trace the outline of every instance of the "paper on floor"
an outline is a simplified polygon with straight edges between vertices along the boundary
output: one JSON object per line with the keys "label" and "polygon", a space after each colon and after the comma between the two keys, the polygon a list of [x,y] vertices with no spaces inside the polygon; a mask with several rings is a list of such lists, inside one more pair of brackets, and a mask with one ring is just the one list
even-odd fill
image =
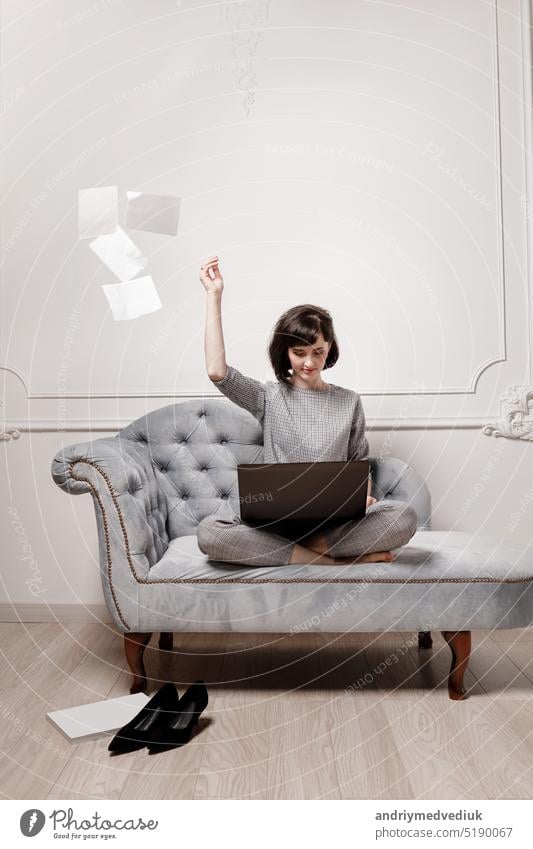
{"label": "paper on floor", "polygon": [[170,235],[177,235],[180,199],[173,196],[160,195],[128,191],[127,196],[126,227],[133,229],[145,230]]}
{"label": "paper on floor", "polygon": [[78,213],[79,235],[80,239],[92,238],[114,232],[118,225],[118,195],[117,186],[111,186],[80,189],[78,193]]}
{"label": "paper on floor", "polygon": [[45,715],[68,739],[76,742],[97,737],[104,733],[117,731],[133,719],[152,697],[142,692],[73,707],[49,712]]}
{"label": "paper on floor", "polygon": [[121,228],[117,227],[114,233],[100,236],[88,245],[118,278],[123,281],[130,280],[147,267],[148,260],[135,244]]}
{"label": "paper on floor", "polygon": [[133,319],[160,309],[162,305],[156,289],[150,276],[140,278],[123,283],[107,285],[102,286],[112,311],[114,321]]}

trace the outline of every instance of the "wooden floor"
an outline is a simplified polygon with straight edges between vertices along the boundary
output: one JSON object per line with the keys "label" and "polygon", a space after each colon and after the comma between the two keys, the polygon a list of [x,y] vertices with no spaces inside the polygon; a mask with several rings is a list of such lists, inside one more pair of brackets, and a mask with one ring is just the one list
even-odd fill
{"label": "wooden floor", "polygon": [[174,634],[174,653],[158,652],[156,633],[144,656],[152,694],[167,679],[175,682],[180,695],[198,677],[207,683],[210,701],[189,744],[154,756],[144,750],[112,757],[106,749],[111,735],[79,744],[69,743],[45,718],[46,711],[129,693],[130,673],[126,670],[122,636],[104,624],[0,624],[1,732],[0,798],[16,799],[291,799],[530,799],[533,794],[533,631],[473,632],[473,651],[466,678],[470,698],[460,703],[448,700],[446,680],[452,654],[439,632],[433,633],[434,648],[419,652],[415,634],[263,634]]}

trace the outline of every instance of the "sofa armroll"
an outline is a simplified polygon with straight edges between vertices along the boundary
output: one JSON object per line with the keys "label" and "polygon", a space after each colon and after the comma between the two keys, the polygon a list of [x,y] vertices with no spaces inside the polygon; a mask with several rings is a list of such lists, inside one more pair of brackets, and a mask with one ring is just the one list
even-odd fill
{"label": "sofa armroll", "polygon": [[98,533],[100,570],[106,603],[118,626],[125,631],[135,630],[138,613],[138,584],[146,579],[152,566],[160,560],[167,548],[169,542],[166,524],[167,512],[166,498],[158,485],[148,458],[127,441],[115,436],[67,446],[57,453],[52,462],[52,477],[59,487],[72,495],[90,492],[93,498]]}

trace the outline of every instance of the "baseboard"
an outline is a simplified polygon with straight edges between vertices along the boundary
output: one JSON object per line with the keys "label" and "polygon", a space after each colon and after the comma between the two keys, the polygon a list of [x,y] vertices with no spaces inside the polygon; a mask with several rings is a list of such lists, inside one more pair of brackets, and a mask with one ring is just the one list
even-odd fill
{"label": "baseboard", "polygon": [[75,623],[114,623],[105,604],[101,603],[90,604],[62,603],[51,604],[35,603],[14,604],[0,603],[0,622],[6,623],[11,622],[33,623],[46,622]]}

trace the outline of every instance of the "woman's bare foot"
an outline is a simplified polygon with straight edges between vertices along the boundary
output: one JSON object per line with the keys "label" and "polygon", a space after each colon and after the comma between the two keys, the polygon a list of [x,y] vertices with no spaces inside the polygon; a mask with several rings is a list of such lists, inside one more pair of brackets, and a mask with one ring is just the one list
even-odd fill
{"label": "woman's bare foot", "polygon": [[315,565],[319,564],[326,565],[337,565],[338,561],[332,557],[322,553],[318,553],[301,545],[296,543],[289,559],[288,565],[292,565],[296,564],[301,565]]}
{"label": "woman's bare foot", "polygon": [[364,562],[390,562],[395,559],[395,555],[390,551],[383,551],[379,552],[371,552],[357,556],[337,557],[335,558],[336,562],[346,564]]}
{"label": "woman's bare foot", "polygon": [[316,532],[304,539],[303,546],[307,549],[321,554],[325,554],[329,548],[325,537],[322,532]]}
{"label": "woman's bare foot", "polygon": [[301,564],[316,565],[316,564],[327,565],[343,565],[364,562],[390,562],[394,560],[395,556],[391,551],[371,552],[357,556],[335,557],[319,552],[296,543],[292,552],[288,565]]}

